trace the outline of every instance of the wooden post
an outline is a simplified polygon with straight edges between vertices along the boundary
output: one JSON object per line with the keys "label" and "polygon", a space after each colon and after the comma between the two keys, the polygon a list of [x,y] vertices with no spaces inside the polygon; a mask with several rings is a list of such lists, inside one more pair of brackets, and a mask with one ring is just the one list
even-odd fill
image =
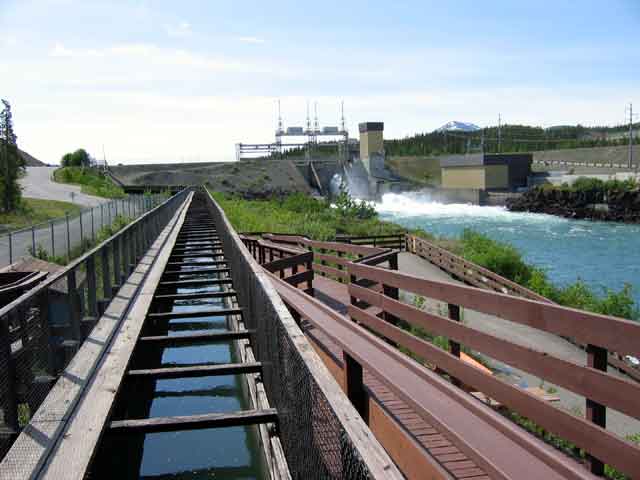
{"label": "wooden post", "polygon": [[352,404],[368,425],[368,414],[366,402],[367,399],[363,381],[363,369],[359,362],[345,351],[343,351],[343,359],[344,367],[343,371],[344,379],[345,392]]}
{"label": "wooden post", "polygon": [[57,372],[57,364],[54,349],[50,343],[52,335],[49,320],[49,289],[45,288],[40,294],[38,298],[39,317],[41,333],[41,348],[47,353],[47,373],[53,377]]}
{"label": "wooden post", "polygon": [[[321,248],[320,251],[322,255],[326,254],[327,250],[325,248]],[[322,265],[326,265],[326,261],[325,260],[321,260],[320,263]],[[323,276],[325,276],[327,275],[323,272],[321,272],[319,273]]]}
{"label": "wooden post", "polygon": [[87,281],[88,295],[88,307],[90,316],[97,319],[98,315],[97,294],[97,281],[95,263],[95,259],[93,255],[91,255],[86,262]]}
{"label": "wooden post", "polygon": [[[461,317],[460,312],[460,306],[453,304],[448,304],[449,319],[459,322]],[[460,343],[450,340],[449,341],[450,353],[460,359]],[[462,383],[457,379],[452,377],[452,383],[458,387],[462,387]]]}
{"label": "wooden post", "polygon": [[[76,273],[74,268],[67,273],[67,289],[70,323],[71,327],[72,339],[81,342],[81,328],[80,309],[77,285],[76,282]],[[79,342],[75,349],[79,348]]]}
{"label": "wooden post", "polygon": [[[587,366],[605,372],[607,371],[607,361],[608,353],[606,349],[601,347],[589,344],[586,349],[587,353]],[[606,406],[587,398],[586,401],[586,419],[603,428],[606,428]],[[590,465],[590,470],[593,475],[604,476],[604,463],[600,460],[587,453],[587,458]]]}
{"label": "wooden post", "polygon": [[121,240],[120,236],[116,236],[113,242],[113,256],[114,284],[118,290],[123,282],[121,271],[121,258],[120,254],[121,244]]}
{"label": "wooden post", "polygon": [[110,300],[112,297],[112,293],[111,278],[109,260],[109,246],[108,244],[103,247],[101,252],[102,260],[102,266],[103,288],[103,295],[105,300]]}

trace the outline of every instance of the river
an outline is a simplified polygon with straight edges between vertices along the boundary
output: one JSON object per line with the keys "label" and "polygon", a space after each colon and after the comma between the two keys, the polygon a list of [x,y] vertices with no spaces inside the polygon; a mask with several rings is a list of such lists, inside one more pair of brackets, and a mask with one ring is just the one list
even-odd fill
{"label": "river", "polygon": [[392,221],[408,228],[421,228],[437,236],[458,237],[464,229],[469,228],[487,235],[493,239],[512,244],[520,251],[527,262],[543,268],[551,280],[558,284],[565,285],[580,279],[600,293],[606,288],[619,290],[627,283],[631,285],[636,303],[640,305],[640,225],[573,220],[542,214],[511,212],[502,207],[492,207],[463,204],[444,204],[431,201],[425,194],[417,193],[385,194],[375,207],[382,219]]}

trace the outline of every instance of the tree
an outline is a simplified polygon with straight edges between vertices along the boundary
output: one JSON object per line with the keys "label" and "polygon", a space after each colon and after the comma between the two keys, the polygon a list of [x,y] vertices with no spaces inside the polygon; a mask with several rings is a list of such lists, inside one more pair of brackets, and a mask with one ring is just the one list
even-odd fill
{"label": "tree", "polygon": [[17,179],[24,170],[25,166],[24,160],[19,153],[17,145],[17,137],[13,130],[13,123],[10,103],[2,98],[2,110],[0,114],[0,200],[5,213],[14,210],[19,206],[21,198],[21,189]]}
{"label": "tree", "polygon": [[92,161],[90,156],[85,150],[81,148],[74,152],[65,154],[61,159],[61,163],[63,167],[87,167],[91,166]]}

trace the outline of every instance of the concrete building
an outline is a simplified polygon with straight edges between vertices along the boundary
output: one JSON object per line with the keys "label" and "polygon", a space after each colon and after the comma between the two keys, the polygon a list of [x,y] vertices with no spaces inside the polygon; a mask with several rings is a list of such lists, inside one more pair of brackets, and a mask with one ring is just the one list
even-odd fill
{"label": "concrete building", "polygon": [[513,190],[527,185],[527,178],[531,174],[532,154],[472,154],[448,157],[441,159],[442,188],[451,189],[505,190]]}
{"label": "concrete building", "polygon": [[383,131],[384,126],[383,122],[365,122],[359,124],[360,140],[360,159],[363,163],[365,168],[370,175],[375,175],[375,172],[384,170],[384,154]]}

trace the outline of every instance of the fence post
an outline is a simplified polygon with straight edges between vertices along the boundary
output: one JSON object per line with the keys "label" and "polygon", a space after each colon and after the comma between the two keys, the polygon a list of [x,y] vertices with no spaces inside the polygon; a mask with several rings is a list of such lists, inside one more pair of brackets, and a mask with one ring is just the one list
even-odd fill
{"label": "fence post", "polygon": [[101,211],[101,228],[105,227],[104,226],[104,204],[101,203],[100,205]]}
{"label": "fence post", "polygon": [[79,223],[81,242],[81,249],[83,249],[83,224],[82,213],[82,209],[80,212],[79,219]]}
{"label": "fence post", "polygon": [[33,224],[31,228],[32,238],[32,256],[35,257],[36,257],[37,253],[36,251],[35,232],[35,227]]}
{"label": "fence post", "polygon": [[13,262],[13,257],[12,238],[12,233],[10,230],[9,235],[9,252],[10,262],[8,263],[12,264]]}
{"label": "fence post", "polygon": [[[594,345],[588,344],[586,349],[587,353],[587,366],[605,372],[607,371],[607,362],[608,354],[607,349]],[[606,428],[606,406],[587,398],[586,399],[586,419],[603,428]],[[604,463],[600,460],[592,456],[587,451],[587,458],[590,465],[590,471],[595,475],[604,476]]]}
{"label": "fence post", "polygon": [[92,238],[95,243],[96,238],[95,231],[94,216],[94,212],[95,208],[93,206],[91,209],[91,218],[92,234]]}
{"label": "fence post", "polygon": [[363,369],[360,363],[345,351],[343,351],[343,360],[344,368],[343,373],[345,393],[364,421],[368,424],[368,414],[366,393],[364,388],[363,377]]}
{"label": "fence post", "polygon": [[71,260],[71,256],[70,237],[70,232],[69,217],[68,213],[65,213],[66,222],[67,238],[67,257],[69,261]]}
{"label": "fence post", "polygon": [[51,253],[52,257],[55,258],[55,243],[54,226],[54,222],[50,220],[51,239],[52,252]]}

